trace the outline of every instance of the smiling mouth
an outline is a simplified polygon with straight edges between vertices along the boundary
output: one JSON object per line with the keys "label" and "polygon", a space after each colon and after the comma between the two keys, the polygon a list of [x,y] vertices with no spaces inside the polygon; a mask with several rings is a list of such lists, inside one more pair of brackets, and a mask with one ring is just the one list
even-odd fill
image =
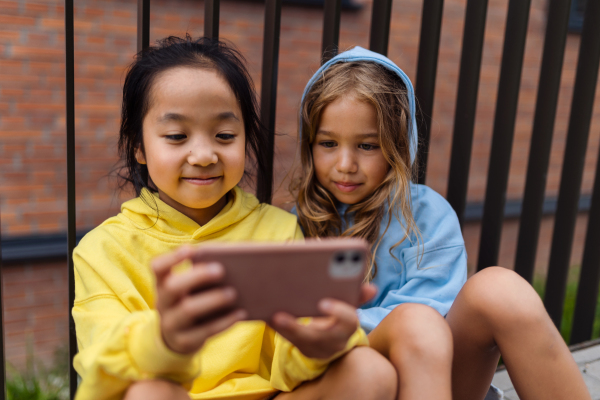
{"label": "smiling mouth", "polygon": [[355,190],[361,185],[360,183],[344,182],[334,182],[335,186],[341,191],[346,192],[351,192]]}
{"label": "smiling mouth", "polygon": [[223,176],[217,176],[213,177],[186,177],[180,178],[183,180],[191,184],[196,185],[202,186],[203,185],[209,185],[215,182],[221,178]]}

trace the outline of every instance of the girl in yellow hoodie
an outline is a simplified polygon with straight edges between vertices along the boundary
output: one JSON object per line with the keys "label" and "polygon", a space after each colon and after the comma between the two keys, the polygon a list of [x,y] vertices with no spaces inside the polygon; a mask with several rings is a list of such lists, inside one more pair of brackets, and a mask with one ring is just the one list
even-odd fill
{"label": "girl in yellow hoodie", "polygon": [[[236,295],[235,288],[220,286],[224,272],[219,264],[202,264],[176,272],[172,269],[190,257],[191,248],[181,245],[200,244],[206,241],[288,241],[302,238],[295,216],[262,203],[238,187],[249,159],[255,174],[264,174],[269,157],[268,134],[259,122],[252,83],[238,52],[217,41],[168,38],[137,55],[124,82],[119,151],[126,165],[121,176],[134,187],[137,197],[123,204],[120,212],[86,235],[74,251],[76,298],[72,312],[75,320],[79,350],[73,364],[82,379],[76,399],[273,399],[393,399],[397,389],[397,377],[391,364],[368,347],[354,348],[368,343],[351,305],[328,299],[319,304],[325,316],[303,326],[287,314],[277,314],[269,327],[262,321],[245,321],[245,310],[231,310]],[[259,198],[265,196],[266,187],[257,187]],[[371,289],[364,288],[365,300]]]}

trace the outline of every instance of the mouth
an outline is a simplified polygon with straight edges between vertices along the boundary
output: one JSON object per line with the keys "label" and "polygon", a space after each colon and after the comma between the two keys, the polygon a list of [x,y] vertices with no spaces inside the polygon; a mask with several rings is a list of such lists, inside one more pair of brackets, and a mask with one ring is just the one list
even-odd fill
{"label": "mouth", "polygon": [[361,184],[362,183],[346,182],[334,182],[335,185],[340,191],[345,192],[351,192],[357,189]]}
{"label": "mouth", "polygon": [[213,176],[211,177],[207,176],[205,177],[182,177],[181,179],[186,182],[195,185],[201,186],[205,185],[209,185],[213,183],[222,178],[222,176]]}

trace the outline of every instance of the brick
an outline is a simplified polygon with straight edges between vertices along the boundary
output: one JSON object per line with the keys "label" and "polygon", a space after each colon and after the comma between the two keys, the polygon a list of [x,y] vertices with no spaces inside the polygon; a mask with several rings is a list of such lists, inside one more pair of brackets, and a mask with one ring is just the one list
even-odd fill
{"label": "brick", "polygon": [[18,31],[17,31],[0,30],[0,41],[4,41],[5,40],[9,42],[15,41],[19,39],[20,35]]}
{"label": "brick", "polygon": [[48,13],[49,10],[49,6],[45,4],[26,3],[28,4],[25,4],[25,9],[28,13],[43,14]]}
{"label": "brick", "polygon": [[128,25],[124,25],[108,24],[104,23],[100,25],[100,29],[104,31],[105,31],[124,34],[131,34],[135,35],[137,32],[137,26],[133,24]]}
{"label": "brick", "polygon": [[133,16],[132,12],[125,10],[118,10],[118,9],[113,11],[113,16],[121,18],[133,18]]}
{"label": "brick", "polygon": [[35,103],[21,103],[17,105],[17,109],[19,110],[36,111],[40,111],[44,110],[49,111],[63,111],[64,113],[65,105],[63,104],[51,104],[47,103],[43,104]]}
{"label": "brick", "polygon": [[36,47],[16,46],[12,46],[12,56],[17,59],[42,60],[50,60],[62,58],[64,57],[64,50],[56,48],[56,49],[44,47]]}
{"label": "brick", "polygon": [[[64,30],[64,19],[41,18],[41,27],[51,29],[56,29],[62,31]],[[75,19],[74,22],[74,29],[76,34],[81,33],[81,31],[89,31],[93,26],[92,22]],[[59,14],[64,15],[64,11]]]}
{"label": "brick", "polygon": [[32,138],[41,137],[42,135],[42,131],[6,131],[2,130],[4,131],[0,131],[0,138]]}
{"label": "brick", "polygon": [[[0,26],[6,27],[11,25],[28,26],[33,26],[35,23],[35,19],[30,17],[25,17],[12,15],[0,14]],[[64,21],[63,24],[64,27]]]}

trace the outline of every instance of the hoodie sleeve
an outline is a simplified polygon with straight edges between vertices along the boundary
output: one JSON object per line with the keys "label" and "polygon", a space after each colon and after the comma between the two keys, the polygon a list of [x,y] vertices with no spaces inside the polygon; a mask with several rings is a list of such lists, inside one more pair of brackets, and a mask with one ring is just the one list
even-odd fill
{"label": "hoodie sleeve", "polygon": [[[107,252],[94,252],[84,245],[74,251],[76,299],[72,312],[76,325],[79,352],[74,359],[74,367],[82,380],[76,395],[76,400],[93,399],[121,399],[131,382],[147,379],[165,379],[180,383],[189,390],[193,380],[200,372],[199,353],[190,355],[180,355],[167,348],[161,337],[158,313],[148,307],[132,284],[120,289],[109,283],[111,279],[121,282],[129,282],[119,269],[111,269],[111,260],[106,259]],[[116,291],[127,298],[135,300],[136,307],[126,306]],[[103,266],[95,269],[93,264]],[[120,254],[117,250],[111,254]],[[124,295],[119,289],[125,290]]]}
{"label": "hoodie sleeve", "polygon": [[[458,293],[466,281],[467,271],[467,256],[457,216],[446,200],[429,188],[419,185],[418,196],[413,195],[413,213],[421,238],[414,237],[410,246],[402,248],[399,257],[401,264],[397,268],[386,265],[377,265],[381,268],[380,287],[392,288],[379,295],[376,307],[368,307],[358,310],[361,326],[368,332],[375,328],[397,305],[404,303],[421,303],[436,309],[442,316],[446,315]],[[389,256],[388,248],[381,250],[386,253],[377,262],[398,264],[398,261]]]}
{"label": "hoodie sleeve", "polygon": [[[273,388],[286,392],[290,392],[303,382],[312,380],[324,373],[330,363],[347,353],[353,348],[359,346],[369,346],[367,337],[362,328],[358,327],[347,343],[345,348],[328,359],[318,359],[306,357],[289,341],[271,329],[269,329],[270,334],[274,335],[274,351],[271,370],[271,378],[270,382]],[[302,318],[302,323],[309,323],[311,318]]]}

